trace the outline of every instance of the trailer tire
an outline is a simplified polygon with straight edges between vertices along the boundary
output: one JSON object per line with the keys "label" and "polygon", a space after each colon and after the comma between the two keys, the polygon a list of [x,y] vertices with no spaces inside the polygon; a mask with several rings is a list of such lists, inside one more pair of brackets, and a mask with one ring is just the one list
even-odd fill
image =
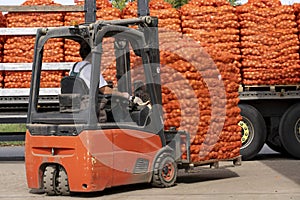
{"label": "trailer tire", "polygon": [[286,151],[292,156],[296,158],[300,159],[300,104],[298,103],[299,104],[295,104],[288,109],[284,114],[281,119],[279,127],[279,135],[282,143]]}
{"label": "trailer tire", "polygon": [[152,185],[156,187],[162,187],[160,188],[166,187],[170,187],[174,185],[176,181],[178,172],[177,165],[174,158],[168,153],[161,153],[157,158],[154,164],[152,181]]}
{"label": "trailer tire", "polygon": [[263,117],[258,110],[254,107],[250,105],[244,104],[239,105],[239,106],[241,110],[242,121],[239,122],[239,124],[242,128],[242,146],[240,152],[242,156],[243,160],[249,160],[255,157],[262,148],[266,140],[267,133],[266,130],[266,125]]}

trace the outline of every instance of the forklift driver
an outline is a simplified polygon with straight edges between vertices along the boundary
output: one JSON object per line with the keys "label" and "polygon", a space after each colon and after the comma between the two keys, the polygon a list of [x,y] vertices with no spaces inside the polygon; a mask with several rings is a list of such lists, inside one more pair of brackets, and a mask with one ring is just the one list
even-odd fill
{"label": "forklift driver", "polygon": [[[75,63],[73,67],[69,72],[70,76],[74,76],[78,75],[81,79],[83,79],[89,89],[90,84],[91,56],[91,49],[89,45],[83,42],[80,47],[80,52],[79,52],[82,59],[82,61]],[[100,93],[105,94],[112,94],[112,88],[108,86],[108,84],[101,74],[100,73],[99,81],[100,79],[99,85],[99,89]]]}
{"label": "forklift driver", "polygon": [[[91,67],[91,50],[90,46],[86,43],[83,42],[80,47],[80,55],[83,60],[74,64],[73,68],[69,71],[70,76],[78,76],[82,79],[83,79],[89,89],[90,83],[90,79],[91,71],[90,73]],[[130,96],[128,93],[124,92],[118,92],[112,89],[108,84],[101,74],[100,73],[99,81],[100,79],[99,86],[99,90],[101,94],[113,94],[123,96],[123,97],[133,101],[133,103],[135,103],[141,105],[148,105],[149,103],[149,99],[145,100],[145,104],[144,101],[140,97],[136,96]]]}
{"label": "forklift driver", "polygon": [[[85,43],[82,43],[80,47],[80,52],[79,52],[82,59],[82,61],[75,63],[69,73],[71,77],[72,76],[77,76],[81,78],[86,84],[89,90],[90,84],[91,66],[91,57],[92,59],[91,49],[89,45]],[[116,91],[111,88],[103,77],[101,73],[100,72],[99,83],[99,92],[102,94],[106,95],[113,94],[127,99],[133,103],[134,104],[136,104],[140,106],[147,106],[151,109],[150,101],[143,102],[143,100],[137,96],[130,96],[128,93],[124,92],[120,92]],[[104,110],[103,110],[107,102],[105,99],[102,99],[99,105],[99,114],[98,118],[99,122],[105,122],[107,119],[107,117]]]}

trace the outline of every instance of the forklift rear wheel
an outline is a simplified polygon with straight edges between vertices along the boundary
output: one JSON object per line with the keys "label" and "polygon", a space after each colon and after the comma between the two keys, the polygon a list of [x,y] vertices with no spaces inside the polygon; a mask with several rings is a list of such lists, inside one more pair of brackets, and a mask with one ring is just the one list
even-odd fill
{"label": "forklift rear wheel", "polygon": [[57,181],[57,190],[59,194],[66,196],[66,195],[70,195],[69,185],[68,180],[67,174],[63,167],[59,167],[59,169]]}
{"label": "forklift rear wheel", "polygon": [[69,195],[70,193],[69,189],[68,178],[66,172],[63,167],[54,165],[50,165],[46,167],[43,176],[43,184],[45,193],[50,196],[57,195]]}
{"label": "forklift rear wheel", "polygon": [[170,154],[166,153],[163,153],[159,155],[154,165],[154,169],[152,181],[152,185],[156,187],[170,187],[174,185],[177,178],[177,173],[178,171],[176,163],[174,159]]}
{"label": "forklift rear wheel", "polygon": [[57,169],[56,165],[50,165],[46,167],[43,176],[43,184],[45,193],[50,196],[57,195],[58,193],[58,191],[56,189]]}

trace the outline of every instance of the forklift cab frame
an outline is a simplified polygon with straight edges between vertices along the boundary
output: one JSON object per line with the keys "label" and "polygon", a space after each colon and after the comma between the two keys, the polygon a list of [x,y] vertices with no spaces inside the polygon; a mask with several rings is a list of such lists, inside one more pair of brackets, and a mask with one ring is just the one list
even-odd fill
{"label": "forklift cab frame", "polygon": [[[135,19],[108,21],[98,21],[93,24],[49,29],[39,29],[37,34],[34,54],[32,86],[30,92],[29,109],[27,122],[29,130],[34,133],[36,128],[36,123],[52,124],[45,129],[50,129],[56,124],[67,124],[74,123],[79,134],[82,129],[106,129],[115,127],[129,129],[133,128],[160,135],[163,146],[167,145],[166,144],[163,128],[162,110],[161,101],[161,90],[160,79],[158,39],[157,26],[157,18],[147,16]],[[91,76],[88,98],[88,104],[87,109],[79,113],[64,113],[50,112],[42,113],[38,111],[38,100],[40,85],[40,77],[42,69],[43,49],[47,41],[53,38],[62,38],[71,39],[80,42],[85,42],[91,47],[92,59]],[[99,124],[97,116],[97,103],[99,97],[98,92],[99,75],[101,70],[100,66],[102,53],[102,42],[105,37],[111,37],[115,38],[115,49],[117,69],[118,89],[121,92],[126,92],[132,96],[132,89],[130,73],[130,61],[128,43],[131,45],[136,55],[142,58],[147,91],[149,95],[152,106],[152,110],[149,116],[151,122],[144,126],[133,126],[128,123],[118,123],[114,125],[110,123]],[[130,25],[139,25],[139,30],[137,30],[127,27]],[[68,132],[64,128],[63,132]],[[72,135],[74,133],[72,127]]]}
{"label": "forklift cab frame", "polygon": [[[95,22],[95,0],[85,0],[86,16],[86,22],[92,23],[66,27],[38,29],[36,37],[30,93],[25,148],[25,162],[28,187],[34,189],[43,189],[47,195],[67,195],[71,192],[86,192],[99,191],[114,186],[139,183],[150,183],[157,187],[169,187],[174,185],[176,180],[178,167],[188,167],[190,162],[190,155],[189,151],[190,141],[189,134],[184,131],[164,130],[162,104],[160,72],[160,62],[158,36],[158,18],[149,16],[149,9],[147,0],[138,0],[138,18]],[[54,38],[61,38],[70,39],[79,42],[84,42],[90,46],[92,55],[90,83],[86,109],[69,112],[63,112],[59,109],[49,111],[39,103],[39,96],[44,46],[48,40]],[[105,37],[115,37],[115,49],[118,90],[132,95],[129,43],[133,49],[135,54],[142,58],[142,67],[145,79],[142,89],[147,91],[152,107],[149,113],[147,123],[113,122],[99,123],[97,117],[98,100],[107,96],[99,95],[98,87],[102,52],[103,48],[102,43]],[[181,144],[186,146],[186,159],[182,158]],[[78,99],[77,93],[71,100]],[[138,26],[137,30],[129,26]]]}

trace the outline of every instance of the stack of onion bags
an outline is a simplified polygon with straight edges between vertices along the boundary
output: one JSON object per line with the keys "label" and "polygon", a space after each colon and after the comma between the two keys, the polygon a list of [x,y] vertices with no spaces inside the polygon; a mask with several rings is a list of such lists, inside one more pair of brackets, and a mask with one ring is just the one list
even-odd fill
{"label": "stack of onion bags", "polygon": [[[63,25],[63,13],[7,13],[7,27],[17,28],[20,27],[54,27]],[[6,41],[4,48],[4,57],[3,62],[16,63],[25,63],[32,62],[33,58],[35,38],[34,36],[9,36]],[[60,62],[64,60],[64,56],[63,47],[64,43],[62,39],[50,39],[46,44],[44,50],[43,62]],[[7,88],[30,87],[31,72],[15,71],[5,71],[4,87]],[[46,71],[42,73],[41,83],[42,87],[57,87],[59,83],[56,79],[60,80],[64,72],[60,71]],[[56,4],[51,0],[28,0],[21,5],[48,5],[59,6]],[[54,75],[58,78],[53,78]]]}
{"label": "stack of onion bags", "polygon": [[[241,120],[240,111],[238,106],[239,98],[238,89],[241,78],[239,74],[240,70],[239,30],[238,18],[233,7],[225,0],[212,0],[208,1],[200,0],[191,0],[189,3],[181,7],[182,28],[184,36],[193,40],[201,47],[191,48],[186,50],[188,59],[196,68],[201,75],[201,85],[199,81],[196,92],[198,98],[200,109],[200,118],[197,133],[191,142],[191,157],[194,162],[211,159],[220,159],[231,158],[239,155],[239,151],[241,144],[241,129],[237,123]],[[198,76],[195,80],[199,80]],[[199,51],[202,51],[201,55]]]}
{"label": "stack of onion bags", "polygon": [[[6,17],[7,17],[7,27],[15,28],[20,27],[55,27],[63,25],[63,13],[59,13],[55,12],[56,13],[8,13]],[[12,63],[17,62],[32,62],[33,57],[34,45],[35,40],[34,36],[13,36],[8,38],[4,47],[4,62],[8,62]],[[63,44],[64,46],[63,40],[59,39],[52,39],[47,42],[44,51],[44,55],[43,62],[60,62],[64,60]],[[21,5],[48,5],[59,6],[51,0],[41,0],[39,1],[29,0]]]}
{"label": "stack of onion bags", "polygon": [[237,9],[240,21],[241,29],[241,37],[242,67],[243,84],[248,85],[276,85],[295,84],[300,82],[299,52],[298,54],[299,48],[298,31],[293,8],[292,6],[282,6],[279,0],[275,1],[253,0]]}
{"label": "stack of onion bags", "polygon": [[[238,38],[239,31],[233,30],[238,28],[237,17],[229,14],[228,18],[233,18],[236,22],[230,27],[232,21],[225,23],[229,28],[220,33],[225,33],[223,40],[228,40],[227,44],[223,44],[223,48],[231,49],[231,45],[235,47],[230,53],[226,54],[222,57],[218,51],[214,51],[218,58],[222,68],[221,71],[224,77],[220,76],[219,70],[213,63],[213,61],[204,49],[194,40],[187,36],[183,37],[179,31],[180,27],[177,23],[181,14],[190,14],[192,9],[199,6],[194,4],[183,6],[179,13],[168,4],[162,1],[150,1],[150,15],[159,17],[159,34],[160,52],[162,95],[165,129],[174,128],[178,130],[185,130],[190,133],[192,145],[191,148],[192,153],[191,157],[193,162],[211,159],[221,159],[239,156],[240,138],[240,129],[237,123],[241,119],[239,114],[240,110],[237,106],[238,100],[237,86],[240,79],[238,75],[239,69],[239,51],[238,47],[239,37]],[[130,3],[123,12],[126,19],[136,15],[136,3]],[[187,157],[185,153],[185,147],[182,143],[183,158]],[[233,9],[226,3],[228,7],[223,8],[225,11]],[[229,76],[231,72],[236,72],[237,75]],[[222,88],[222,82],[225,82],[225,88]],[[137,66],[142,63],[136,61]],[[225,1],[217,1],[221,3]],[[212,45],[208,43],[207,46]]]}

